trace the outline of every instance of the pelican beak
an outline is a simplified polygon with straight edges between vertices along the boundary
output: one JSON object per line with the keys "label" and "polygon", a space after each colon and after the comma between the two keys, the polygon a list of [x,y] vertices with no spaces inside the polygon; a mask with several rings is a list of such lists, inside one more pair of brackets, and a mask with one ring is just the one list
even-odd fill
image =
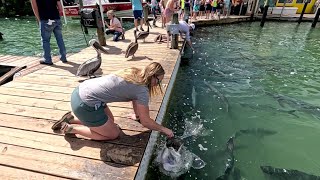
{"label": "pelican beak", "polygon": [[108,51],[101,46],[97,40],[93,39],[92,38],[89,42],[89,43],[96,51],[101,53],[108,54]]}

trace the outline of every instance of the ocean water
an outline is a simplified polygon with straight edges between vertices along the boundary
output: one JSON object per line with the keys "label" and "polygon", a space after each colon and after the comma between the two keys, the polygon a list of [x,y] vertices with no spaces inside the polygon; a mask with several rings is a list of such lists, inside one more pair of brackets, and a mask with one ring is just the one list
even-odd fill
{"label": "ocean water", "polygon": [[[147,179],[215,179],[224,174],[230,153],[227,149],[227,142],[230,137],[234,137],[233,151],[234,163],[228,178],[235,179],[261,180],[266,179],[294,179],[298,177],[287,177],[280,173],[280,176],[264,174],[259,166],[271,166],[277,168],[294,169],[309,174],[320,176],[320,158],[319,153],[320,145],[319,141],[320,133],[320,61],[320,27],[311,28],[311,23],[289,23],[267,22],[264,28],[260,28],[259,22],[198,28],[192,39],[197,54],[191,55],[190,48],[186,50],[182,64],[179,70],[163,124],[173,129],[176,136],[182,136],[186,131],[191,132],[189,124],[193,122],[198,125],[191,128],[197,129],[201,123],[201,132],[183,139],[186,148],[206,162],[206,166],[201,169],[191,169],[179,177],[173,178],[160,172],[158,166],[152,161],[148,170]],[[155,157],[164,145],[165,137],[161,136],[155,148]]]}
{"label": "ocean water", "polygon": [[[16,18],[0,18],[0,31],[4,34],[3,36],[4,40],[0,41],[0,54],[5,55],[12,55],[35,56],[43,56],[43,52],[41,42],[40,32],[39,27],[34,17],[18,17]],[[84,35],[80,25],[80,20],[68,18],[68,23],[63,25],[62,30],[63,37],[67,51],[67,53],[75,53],[88,46],[86,42],[93,38],[97,39],[96,33],[96,29],[92,28],[88,28],[88,34]],[[59,50],[53,33],[51,39],[51,51],[52,55],[59,55]],[[133,22],[125,22],[123,26],[125,29],[129,29],[133,27]],[[104,37],[109,38],[112,36],[110,35]],[[63,18],[60,19],[63,21]]]}

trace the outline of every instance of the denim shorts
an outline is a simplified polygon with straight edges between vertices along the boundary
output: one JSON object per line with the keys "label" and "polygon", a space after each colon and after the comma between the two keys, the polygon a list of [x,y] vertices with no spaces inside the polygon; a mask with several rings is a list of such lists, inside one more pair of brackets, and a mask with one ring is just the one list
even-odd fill
{"label": "denim shorts", "polygon": [[134,19],[142,19],[142,10],[133,10]]}
{"label": "denim shorts", "polygon": [[86,105],[81,99],[79,95],[79,87],[75,88],[71,96],[71,106],[72,110],[75,115],[85,126],[92,127],[98,127],[103,125],[107,122],[108,118],[104,111],[105,106],[102,105],[98,108],[97,109],[94,107]]}

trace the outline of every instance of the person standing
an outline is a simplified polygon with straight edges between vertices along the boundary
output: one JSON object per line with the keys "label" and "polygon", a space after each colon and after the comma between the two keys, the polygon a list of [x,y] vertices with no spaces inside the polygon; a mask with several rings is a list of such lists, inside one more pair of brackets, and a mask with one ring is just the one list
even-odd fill
{"label": "person standing", "polygon": [[52,32],[54,33],[60,53],[60,60],[65,63],[67,62],[66,55],[66,50],[62,34],[62,23],[61,23],[59,11],[62,11],[62,7],[60,1],[61,0],[30,0],[32,7],[33,11],[35,15],[40,28],[41,37],[42,45],[44,52],[44,59],[40,60],[40,64],[51,65],[53,65],[51,54],[50,40]]}
{"label": "person standing", "polygon": [[140,22],[140,30],[143,31],[144,31],[143,26],[143,13],[142,0],[130,0],[132,4],[132,8],[134,17],[134,24],[137,31],[139,31],[138,28],[138,19]]}

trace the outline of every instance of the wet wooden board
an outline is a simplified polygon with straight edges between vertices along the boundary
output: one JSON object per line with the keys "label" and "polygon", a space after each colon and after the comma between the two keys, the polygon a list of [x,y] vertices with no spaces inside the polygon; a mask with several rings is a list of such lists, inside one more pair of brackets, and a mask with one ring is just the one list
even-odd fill
{"label": "wet wooden board", "polygon": [[[6,173],[0,173],[0,179],[60,179],[64,178],[71,179],[133,179],[139,165],[151,131],[135,121],[128,119],[127,115],[133,112],[131,102],[112,103],[108,104],[115,117],[115,121],[122,130],[120,137],[111,141],[93,141],[79,135],[63,135],[52,132],[51,127],[53,123],[60,119],[62,115],[70,110],[70,96],[75,87],[79,85],[79,81],[87,77],[75,77],[76,72],[81,63],[97,56],[96,52],[92,47],[88,47],[75,54],[68,54],[68,63],[61,63],[58,57],[53,57],[54,66],[40,65],[38,62],[42,57],[27,57],[4,55],[0,55],[0,64],[16,66],[28,65],[26,69],[20,72],[20,76],[16,76],[13,81],[0,86],[0,171],[6,171]],[[103,54],[101,68],[96,74],[101,75],[106,75],[121,69],[134,66],[142,69],[151,62],[161,62],[166,72],[163,82],[165,91],[180,52],[180,51],[167,48],[167,43],[154,43],[154,37],[159,33],[165,33],[165,29],[153,28],[145,43],[139,40],[139,47],[135,58],[125,58],[124,52],[133,39],[133,30],[126,31],[126,40],[117,42],[107,40],[106,48],[110,54]],[[150,114],[152,118],[156,119],[164,94],[150,100]]]}

